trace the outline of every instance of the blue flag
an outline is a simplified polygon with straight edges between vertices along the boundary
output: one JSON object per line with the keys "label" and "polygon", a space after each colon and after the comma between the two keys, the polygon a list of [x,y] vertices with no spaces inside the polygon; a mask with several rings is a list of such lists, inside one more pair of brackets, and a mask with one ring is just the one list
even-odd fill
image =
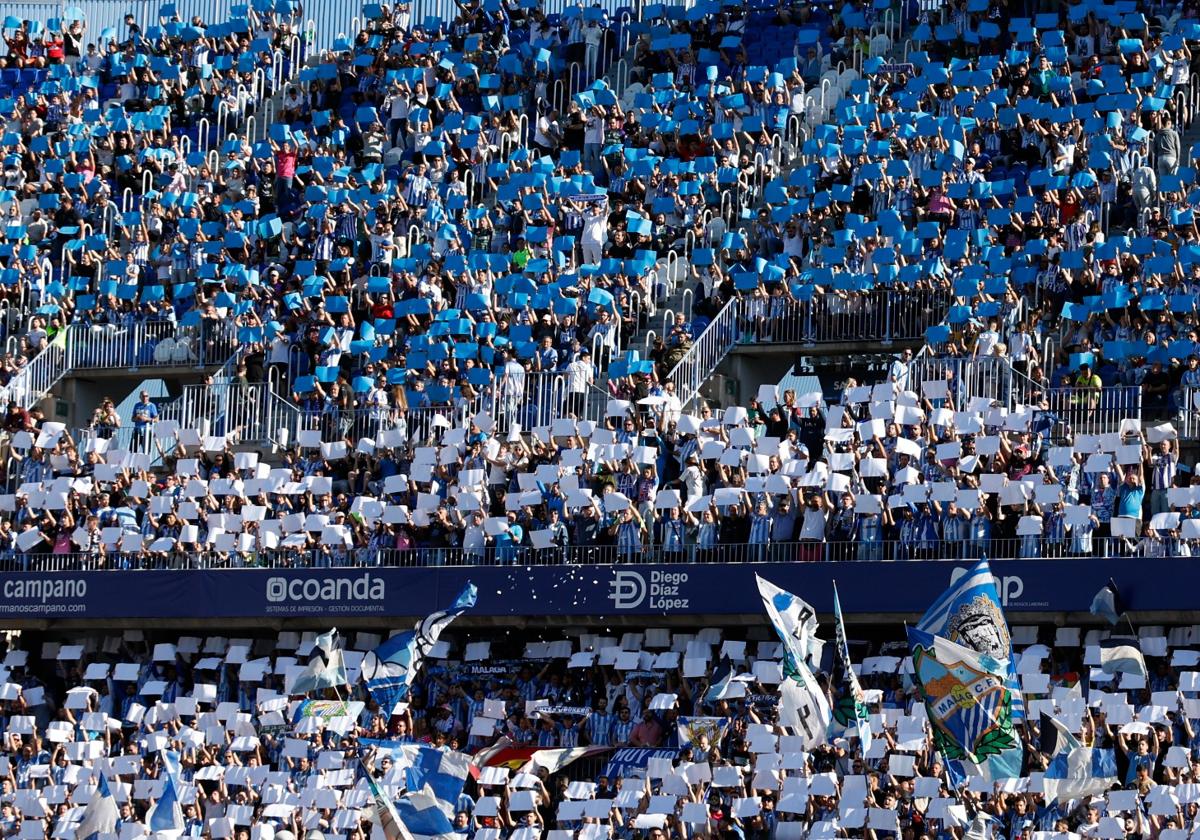
{"label": "blue flag", "polygon": [[394,805],[401,824],[415,840],[453,836],[453,826],[450,817],[443,811],[435,797],[427,790],[407,793]]}
{"label": "blue flag", "polygon": [[1020,777],[1023,752],[1021,741],[1014,729],[1011,692],[1006,684],[1006,663],[947,639],[909,627],[908,631],[915,680],[921,688],[933,733],[934,746],[944,760],[956,787],[970,776],[982,776],[990,781]]}
{"label": "blue flag", "polygon": [[929,609],[918,623],[916,628],[928,634],[943,637],[980,653],[985,653],[997,661],[1007,660],[1008,684],[1012,697],[1014,721],[1024,720],[1024,708],[1011,647],[1011,640],[992,573],[987,560],[983,558],[966,573],[956,579]]}
{"label": "blue flag", "polygon": [[148,815],[147,823],[150,829],[156,832],[165,831],[182,831],[185,827],[179,795],[180,789],[180,767],[179,754],[172,750],[161,750],[160,755],[164,768],[164,787],[161,795]]}
{"label": "blue flag", "polygon": [[410,630],[392,637],[364,657],[361,670],[368,689],[381,708],[389,712],[407,696],[411,682],[423,659],[436,644],[442,632],[457,617],[475,605],[477,598],[477,588],[469,582],[453,604],[445,610],[432,613]]}
{"label": "blue flag", "polygon": [[710,676],[710,683],[704,697],[704,703],[714,703],[722,700],[736,672],[729,656],[723,656]]}
{"label": "blue flag", "polygon": [[115,834],[118,815],[118,808],[105,777],[101,772],[97,791],[92,796],[85,809],[83,817],[75,833],[78,840],[95,840],[103,835]]}
{"label": "blue flag", "polygon": [[1050,761],[1045,772],[1043,783],[1045,796],[1049,799],[1057,799],[1061,804],[1073,799],[1105,794],[1118,780],[1114,750],[1084,747],[1077,747],[1068,751],[1061,751]]}

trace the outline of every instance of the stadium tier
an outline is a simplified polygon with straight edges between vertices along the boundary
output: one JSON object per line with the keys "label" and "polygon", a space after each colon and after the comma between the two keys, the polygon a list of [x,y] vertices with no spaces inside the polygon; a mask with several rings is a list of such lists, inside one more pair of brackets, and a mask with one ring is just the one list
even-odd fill
{"label": "stadium tier", "polygon": [[0,836],[28,840],[1185,840],[1200,832],[1200,575],[1200,365],[1199,4],[1194,0],[686,0],[682,4],[511,0],[420,0],[393,4],[287,0],[87,0],[82,4],[0,0],[0,342]]}
{"label": "stadium tier", "polygon": [[379,569],[398,580],[426,569],[645,564],[666,567],[752,563],[1074,559],[1123,568],[1130,558],[1187,558],[1199,549],[1197,303],[1200,281],[1193,151],[1195,14],[1188,6],[1085,2],[1050,10],[989,4],[735,4],[541,7],[537,2],[365,5],[328,33],[298,3],[259,1],[246,6],[134,8],[117,23],[103,4],[43,17],[6,17],[0,111],[7,114],[2,257],[7,412],[1,445],[0,570],[53,583],[62,574],[244,570]]}

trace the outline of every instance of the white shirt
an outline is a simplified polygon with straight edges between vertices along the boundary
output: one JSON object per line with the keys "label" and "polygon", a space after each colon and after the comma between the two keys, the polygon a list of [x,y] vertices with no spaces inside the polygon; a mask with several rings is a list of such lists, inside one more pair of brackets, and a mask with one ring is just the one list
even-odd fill
{"label": "white shirt", "polygon": [[571,393],[584,393],[593,379],[592,365],[578,358],[566,367],[568,386]]}
{"label": "white shirt", "polygon": [[601,117],[593,115],[588,117],[585,129],[585,143],[599,145],[603,143],[604,139],[604,132],[605,120]]}
{"label": "white shirt", "polygon": [[997,332],[990,330],[986,330],[977,337],[976,347],[977,355],[981,357],[986,357],[991,355],[994,348],[999,341],[999,336]]}
{"label": "white shirt", "polygon": [[585,215],[583,220],[584,224],[581,241],[583,243],[603,245],[607,239],[607,230],[608,218],[604,212],[593,215]]}
{"label": "white shirt", "polygon": [[806,507],[799,539],[822,539],[825,533],[826,521],[825,513],[821,510],[814,510]]}

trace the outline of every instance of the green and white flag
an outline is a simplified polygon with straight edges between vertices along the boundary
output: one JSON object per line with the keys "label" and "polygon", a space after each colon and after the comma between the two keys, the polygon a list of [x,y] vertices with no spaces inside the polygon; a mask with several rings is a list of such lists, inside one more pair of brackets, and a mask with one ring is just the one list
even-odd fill
{"label": "green and white flag", "polygon": [[852,720],[856,724],[858,736],[861,742],[864,756],[870,749],[872,737],[870,726],[869,713],[864,694],[852,666],[836,582],[834,582],[834,609],[836,628],[836,646],[849,691],[833,712],[838,722],[848,726]]}

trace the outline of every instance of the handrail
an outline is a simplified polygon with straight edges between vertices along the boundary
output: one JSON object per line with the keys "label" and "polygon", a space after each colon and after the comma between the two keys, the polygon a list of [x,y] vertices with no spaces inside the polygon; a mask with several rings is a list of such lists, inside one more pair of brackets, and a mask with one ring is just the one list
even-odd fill
{"label": "handrail", "polygon": [[710,323],[675,366],[667,375],[667,380],[673,383],[682,406],[686,408],[699,393],[700,388],[733,347],[736,342],[738,322],[738,300],[734,298],[727,302],[721,311]]}
{"label": "handrail", "polygon": [[[373,548],[360,544],[346,551],[333,551],[308,537],[293,545],[266,538],[264,530],[227,550],[178,543],[173,540],[145,540],[138,534],[116,534],[103,555],[80,552],[65,554],[7,554],[0,557],[0,572],[17,575],[69,571],[137,575],[140,571],[239,568],[287,569],[336,568],[386,568],[613,565],[633,561],[657,565],[688,565],[700,563],[755,563],[904,561],[916,565],[951,564],[983,557],[1006,560],[1045,557],[1139,557],[1144,551],[1136,541],[1123,537],[1091,537],[1085,547],[1072,539],[1055,540],[1043,535],[1009,537],[989,536],[954,542],[930,539],[927,546],[916,545],[910,540],[814,540],[754,543],[719,543],[705,549],[690,532],[676,550],[653,542],[628,546],[575,544],[540,549],[525,545],[461,547]],[[1187,557],[1178,551],[1178,541],[1162,539],[1159,557]]]}

